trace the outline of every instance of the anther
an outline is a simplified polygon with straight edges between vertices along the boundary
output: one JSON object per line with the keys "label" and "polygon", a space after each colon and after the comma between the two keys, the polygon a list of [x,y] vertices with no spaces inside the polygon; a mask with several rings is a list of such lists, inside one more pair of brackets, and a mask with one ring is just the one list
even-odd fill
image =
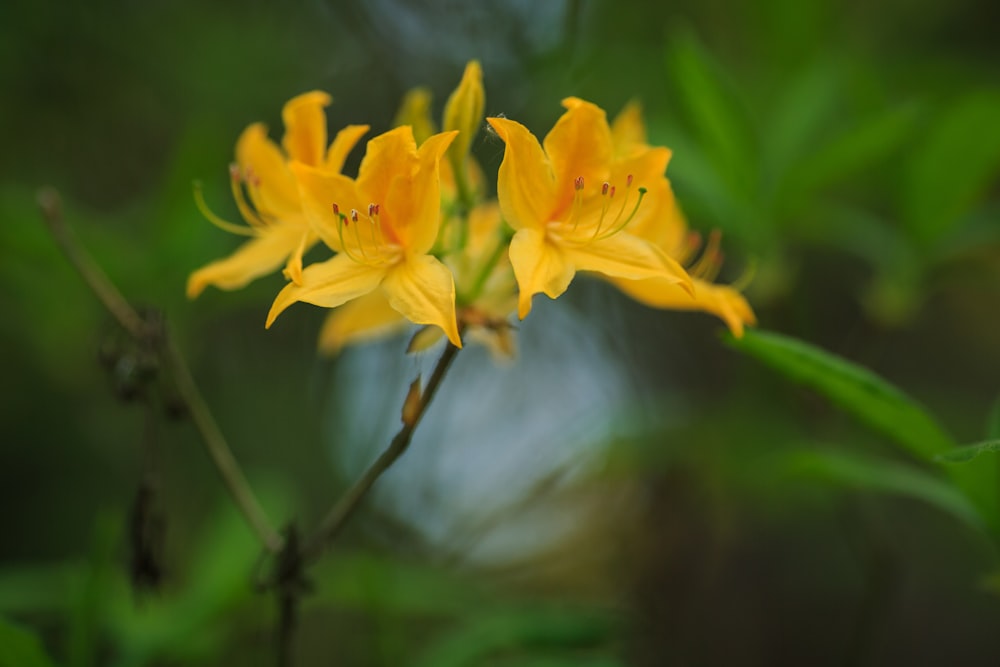
{"label": "anther", "polygon": [[374,203],[370,203],[368,207],[368,215],[370,218],[374,216],[377,212],[377,208],[375,204]]}
{"label": "anther", "polygon": [[251,166],[247,166],[244,172],[244,178],[248,183],[254,187],[259,187],[260,183],[260,179]]}
{"label": "anther", "polygon": [[608,195],[609,191],[610,185],[607,181],[605,181],[602,186],[601,194],[604,196]]}
{"label": "anther", "polygon": [[239,165],[236,163],[230,163],[229,168],[230,176],[233,181],[238,182],[242,180],[241,177]]}
{"label": "anther", "polygon": [[615,186],[611,186],[610,189],[609,194],[609,198],[613,198],[615,194],[616,188]]}
{"label": "anther", "polygon": [[333,203],[332,205],[332,209],[335,216],[339,218],[340,214],[340,212],[339,207],[337,203]]}
{"label": "anther", "polygon": [[584,188],[584,180],[583,176],[579,176],[574,179],[574,186],[577,191],[582,191]]}
{"label": "anther", "polygon": [[632,173],[627,175],[626,183],[626,187],[631,187],[631,186],[633,182],[633,177]]}
{"label": "anther", "polygon": [[358,222],[359,217],[358,210],[351,208],[350,218],[352,222]]}

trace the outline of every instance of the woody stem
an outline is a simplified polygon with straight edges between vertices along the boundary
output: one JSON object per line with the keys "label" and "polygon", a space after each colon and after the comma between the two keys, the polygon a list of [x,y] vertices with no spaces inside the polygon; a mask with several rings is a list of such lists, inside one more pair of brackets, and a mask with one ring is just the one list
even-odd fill
{"label": "woody stem", "polygon": [[174,380],[181,399],[189,411],[208,453],[231,497],[265,548],[272,552],[279,552],[284,544],[281,536],[273,529],[195,383],[186,363],[175,343],[160,326],[154,326],[141,316],[88,253],[66,224],[63,218],[60,197],[53,188],[45,188],[38,193],[37,200],[52,236],[85,283],[111,315],[136,342],[147,345],[156,350],[165,370]]}

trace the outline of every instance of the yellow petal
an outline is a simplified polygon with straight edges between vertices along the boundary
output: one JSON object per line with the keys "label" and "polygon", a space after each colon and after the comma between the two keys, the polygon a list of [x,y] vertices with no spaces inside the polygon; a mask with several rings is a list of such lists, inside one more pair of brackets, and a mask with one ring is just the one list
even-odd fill
{"label": "yellow petal", "polygon": [[280,292],[273,303],[264,326],[270,327],[276,317],[292,304],[300,301],[328,308],[333,308],[372,291],[380,284],[386,273],[386,268],[360,264],[341,254],[325,262],[311,265],[302,270],[301,284],[290,283]]}
{"label": "yellow petal", "polygon": [[597,184],[609,179],[609,166],[612,160],[612,145],[611,134],[604,111],[591,103],[573,97],[564,99],[563,104],[567,109],[544,139],[544,147],[552,165],[561,199],[572,199],[574,182],[577,177],[583,177],[586,183]]}
{"label": "yellow petal", "polygon": [[435,326],[425,326],[415,333],[408,344],[406,352],[410,354],[424,352],[428,350],[440,341],[444,335],[443,330]]}
{"label": "yellow petal", "polygon": [[326,169],[334,172],[338,172],[342,171],[344,163],[348,155],[360,139],[369,129],[369,125],[348,125],[338,132],[330,146],[326,156],[325,163]]}
{"label": "yellow petal", "polygon": [[522,229],[515,234],[510,244],[509,255],[519,289],[518,313],[520,319],[524,319],[531,311],[531,297],[541,291],[554,300],[564,293],[573,278],[575,271],[573,265],[566,260],[559,247],[547,242],[544,232],[533,229]]}
{"label": "yellow petal", "polygon": [[297,284],[301,284],[302,266],[302,258],[304,254],[314,243],[317,236],[308,230],[303,230],[300,234],[300,241],[289,257],[283,272],[285,278]]}
{"label": "yellow petal", "polygon": [[381,204],[385,202],[395,179],[402,175],[409,176],[416,165],[416,154],[417,148],[410,126],[402,126],[389,131],[375,137],[368,142],[366,152],[359,169],[359,175],[357,181],[358,189],[362,196],[369,199],[364,205],[371,203]]}
{"label": "yellow petal", "polygon": [[551,165],[540,144],[527,128],[517,122],[501,118],[487,118],[488,122],[506,144],[504,156],[498,175],[498,197],[504,218],[514,229],[543,228],[556,205],[556,186]]}
{"label": "yellow petal", "polygon": [[611,133],[616,157],[627,157],[647,147],[647,134],[642,115],[642,106],[637,100],[631,100],[626,105],[616,116],[611,123]]}
{"label": "yellow petal", "polygon": [[276,226],[263,229],[258,236],[240,246],[234,253],[223,259],[215,261],[192,273],[187,282],[187,297],[196,298],[207,286],[212,285],[224,290],[235,290],[243,287],[256,278],[270,273],[278,269],[295,250],[301,240],[301,231],[280,226]]}
{"label": "yellow petal", "polygon": [[327,124],[324,109],[331,101],[330,95],[320,91],[312,91],[295,97],[286,103],[282,112],[285,131],[282,145],[290,158],[312,166],[318,166],[322,163],[327,141]]}
{"label": "yellow petal", "polygon": [[435,134],[422,144],[417,154],[417,170],[410,176],[403,175],[397,178],[385,201],[385,213],[393,227],[396,237],[400,244],[415,254],[425,254],[433,246],[439,231],[441,215],[440,180],[440,161],[445,151],[458,133],[453,131]]}
{"label": "yellow petal", "polygon": [[635,216],[626,229],[628,233],[646,240],[669,255],[674,256],[676,251],[682,247],[688,232],[687,223],[680,209],[667,179],[659,178],[651,184],[644,199]]}
{"label": "yellow petal", "polygon": [[634,280],[646,278],[662,278],[670,282],[682,284],[684,289],[690,291],[691,280],[684,268],[675,260],[671,258],[646,241],[627,233],[620,233],[580,246],[568,245],[562,246],[562,251],[569,262],[573,264],[578,271],[595,271],[607,276]]}
{"label": "yellow petal", "polygon": [[346,214],[353,208],[361,210],[363,206],[354,181],[348,177],[341,174],[314,168],[294,161],[290,167],[297,180],[301,195],[301,206],[313,232],[332,249],[338,252],[343,251],[340,240],[338,219],[332,205],[337,204],[341,213]]}
{"label": "yellow petal", "polygon": [[613,281],[621,290],[636,300],[652,307],[665,309],[701,311],[716,315],[724,321],[735,336],[742,336],[745,325],[754,325],[756,319],[748,303],[738,291],[726,285],[716,285],[697,279],[693,280],[693,296],[685,291],[678,285],[663,279],[633,280],[619,280]]}
{"label": "yellow petal", "polygon": [[457,325],[455,303],[455,288],[452,274],[440,261],[430,255],[411,255],[389,270],[381,285],[391,306],[409,320],[417,324],[429,324],[439,326],[455,346],[462,347]]}
{"label": "yellow petal", "polygon": [[318,348],[323,354],[336,355],[347,345],[391,334],[405,327],[408,321],[390,306],[385,294],[380,290],[375,290],[370,293],[344,304],[332,311],[326,319],[319,335]]}
{"label": "yellow petal", "polygon": [[268,138],[266,128],[263,124],[257,123],[246,128],[237,141],[236,150],[236,158],[242,176],[252,180],[257,184],[249,189],[255,207],[264,214],[281,219],[297,213],[299,209],[298,190],[281,149]]}

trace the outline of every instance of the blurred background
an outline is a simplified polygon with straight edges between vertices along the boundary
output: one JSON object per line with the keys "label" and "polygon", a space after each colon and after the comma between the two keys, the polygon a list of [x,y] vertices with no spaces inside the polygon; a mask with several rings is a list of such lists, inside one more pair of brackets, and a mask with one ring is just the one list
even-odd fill
{"label": "blurred background", "polygon": [[[644,105],[652,141],[675,151],[668,173],[693,228],[722,231],[725,282],[753,275],[747,293],[763,329],[803,340],[844,362],[866,368],[903,392],[918,416],[902,425],[865,412],[900,396],[873,391],[867,403],[835,392],[825,371],[805,379],[723,340],[723,324],[703,314],[650,311],[597,282],[579,278],[558,303],[541,299],[519,332],[519,358],[499,364],[481,347],[463,352],[409,451],[309,576],[294,645],[298,665],[753,665],[998,664],[1000,615],[998,463],[992,450],[968,462],[978,481],[966,483],[900,445],[893,429],[936,434],[929,419],[959,445],[1000,438],[1000,106],[1000,8],[982,0],[883,2],[535,2],[373,1],[69,3],[14,0],[0,6],[0,121],[5,143],[0,159],[0,398],[4,443],[0,450],[0,665],[273,665],[276,648],[274,599],[252,590],[261,550],[230,504],[191,424],[142,388],[140,351],[131,349],[48,236],[35,201],[40,185],[59,189],[69,225],[131,301],[163,312],[209,403],[274,522],[309,529],[390,438],[409,380],[435,363],[436,354],[404,356],[405,338],[359,346],[330,361],[315,355],[321,310],[298,305],[266,332],[263,318],[283,279],[276,274],[233,294],[210,290],[193,303],[184,297],[186,275],[241,242],[207,223],[193,204],[192,181],[201,180],[211,207],[234,219],[227,179],[235,138],[248,123],[264,120],[279,138],[281,105],[295,94],[318,88],[333,94],[330,127],[363,122],[386,131],[405,91],[420,84],[434,92],[436,116],[470,58],[483,62],[488,112],[520,120],[541,137],[558,117],[566,94],[593,100],[613,114],[634,97]],[[137,508],[162,538],[152,590],[132,587],[129,545]],[[487,175],[495,174],[503,147],[482,137],[474,149]],[[153,495],[135,503],[144,479]]]}

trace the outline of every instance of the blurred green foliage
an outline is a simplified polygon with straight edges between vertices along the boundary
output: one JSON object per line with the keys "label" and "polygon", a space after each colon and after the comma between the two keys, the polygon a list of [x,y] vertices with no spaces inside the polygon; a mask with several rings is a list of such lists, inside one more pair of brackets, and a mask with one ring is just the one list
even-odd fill
{"label": "blurred green foliage", "polygon": [[[317,87],[333,93],[332,124],[364,122],[385,130],[405,88],[428,84],[440,105],[469,57],[483,60],[489,113],[505,113],[541,133],[557,115],[561,95],[586,96],[614,112],[631,96],[643,100],[653,141],[674,149],[669,174],[693,228],[723,230],[730,279],[753,272],[748,293],[763,326],[724,350],[709,319],[618,304],[609,318],[638,364],[648,410],[684,416],[643,426],[609,448],[609,461],[583,484],[589,492],[641,497],[629,512],[587,525],[589,541],[504,571],[458,569],[372,508],[313,570],[297,639],[299,664],[465,665],[774,664],[995,664],[997,660],[1000,426],[1000,98],[996,7],[986,2],[800,2],[553,3],[544,9],[517,2],[457,7],[446,2],[134,3],[108,0],[86,4],[8,2],[0,10],[0,126],[7,130],[0,166],[0,290],[4,446],[0,452],[0,503],[9,508],[0,554],[0,666],[274,664],[273,599],[253,591],[259,549],[224,495],[191,427],[119,400],[94,358],[115,329],[46,235],[33,198],[43,183],[60,188],[73,229],[129,299],[163,309],[237,453],[275,521],[314,521],[346,483],[318,445],[330,362],[315,362],[316,311],[266,333],[262,319],[281,277],[188,303],[182,293],[187,273],[238,243],[202,220],[191,200],[191,182],[200,179],[212,206],[232,213],[225,174],[236,136],[247,123],[264,119],[277,134],[279,106],[291,95]],[[168,519],[164,588],[138,596],[129,585],[126,511],[143,472],[143,450],[153,442],[158,453],[158,501]],[[489,174],[503,149],[483,138],[474,148]],[[591,567],[586,555],[601,548],[615,555]]]}

